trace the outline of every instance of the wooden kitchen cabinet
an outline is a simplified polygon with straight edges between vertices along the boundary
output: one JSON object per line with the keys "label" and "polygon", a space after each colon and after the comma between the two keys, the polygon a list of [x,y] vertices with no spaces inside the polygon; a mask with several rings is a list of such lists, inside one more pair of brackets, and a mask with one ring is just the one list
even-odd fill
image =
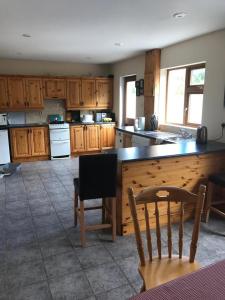
{"label": "wooden kitchen cabinet", "polygon": [[0,111],[2,110],[4,110],[2,111],[7,110],[10,105],[9,99],[8,97],[8,93],[7,78],[5,77],[0,77]]}
{"label": "wooden kitchen cabinet", "polygon": [[100,125],[100,139],[101,149],[109,149],[114,147],[115,145],[115,125],[113,124],[103,124],[105,125]]}
{"label": "wooden kitchen cabinet", "polygon": [[43,91],[44,99],[66,99],[66,80],[63,78],[46,78],[42,80],[43,84]]}
{"label": "wooden kitchen cabinet", "polygon": [[96,106],[96,94],[95,79],[82,79],[82,93],[80,104],[81,104],[81,108],[95,108]]}
{"label": "wooden kitchen cabinet", "polygon": [[81,105],[81,79],[67,79],[67,95],[66,106],[68,110],[79,109],[80,109]]}
{"label": "wooden kitchen cabinet", "polygon": [[25,78],[24,80],[25,84],[25,88],[27,101],[26,104],[26,108],[33,109],[43,109],[44,107],[43,101],[42,84],[42,80],[37,78]]}
{"label": "wooden kitchen cabinet", "polygon": [[27,101],[24,82],[23,77],[8,77],[8,91],[9,103],[10,103],[9,107],[13,110],[21,110],[27,107]]}
{"label": "wooden kitchen cabinet", "polygon": [[100,126],[98,125],[87,125],[86,128],[86,151],[89,151],[100,150]]}
{"label": "wooden kitchen cabinet", "polygon": [[107,78],[109,79],[96,79],[96,105],[98,108],[105,109],[112,108],[113,104],[113,82],[112,78]]}
{"label": "wooden kitchen cabinet", "polygon": [[70,128],[71,146],[71,152],[73,153],[80,152],[84,152],[85,150],[85,125],[79,125],[75,126],[71,126]]}
{"label": "wooden kitchen cabinet", "polygon": [[48,127],[26,127],[24,128],[14,128],[10,129],[10,136],[12,153],[12,157],[13,161],[18,161],[35,160],[32,158],[39,157],[48,157],[49,153],[49,148]]}
{"label": "wooden kitchen cabinet", "polygon": [[35,127],[31,128],[31,156],[44,156],[49,155],[49,145],[48,128],[46,127]]}

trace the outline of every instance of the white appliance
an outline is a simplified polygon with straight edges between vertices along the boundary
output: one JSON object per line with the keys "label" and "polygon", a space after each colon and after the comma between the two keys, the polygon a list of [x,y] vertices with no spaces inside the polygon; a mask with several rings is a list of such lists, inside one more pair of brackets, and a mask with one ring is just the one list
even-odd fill
{"label": "white appliance", "polygon": [[0,164],[6,164],[10,162],[10,154],[9,143],[8,134],[8,130],[3,127],[7,126],[7,115],[5,114],[0,114],[0,127],[1,125],[2,129],[0,129]]}
{"label": "white appliance", "polygon": [[82,122],[85,123],[94,123],[93,116],[92,114],[84,114],[83,117]]}
{"label": "white appliance", "polygon": [[116,131],[116,148],[123,148],[123,133],[117,130]]}
{"label": "white appliance", "polygon": [[60,124],[49,124],[50,136],[51,159],[56,159],[69,158],[70,156],[70,135],[69,124],[67,123],[64,123]]}
{"label": "white appliance", "polygon": [[134,135],[132,137],[132,145],[133,147],[148,146],[150,145],[150,139],[148,138],[143,137]]}

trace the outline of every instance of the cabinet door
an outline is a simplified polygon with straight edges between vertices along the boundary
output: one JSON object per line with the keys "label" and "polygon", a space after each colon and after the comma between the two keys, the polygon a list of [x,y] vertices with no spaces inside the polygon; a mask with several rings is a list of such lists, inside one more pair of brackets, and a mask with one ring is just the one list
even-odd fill
{"label": "cabinet door", "polygon": [[80,101],[81,107],[88,108],[96,107],[96,97],[95,80],[93,79],[82,79],[82,90],[81,103]]}
{"label": "cabinet door", "polygon": [[68,79],[67,82],[67,98],[66,103],[67,109],[73,109],[80,108],[81,104],[81,80],[79,79]]}
{"label": "cabinet door", "polygon": [[20,110],[26,108],[27,108],[27,102],[24,84],[24,81],[22,77],[8,77],[8,92],[10,104],[10,106],[12,109],[13,110]]}
{"label": "cabinet door", "polygon": [[33,127],[31,130],[31,152],[32,156],[44,156],[49,155],[49,147],[48,128],[46,127]]}
{"label": "cabinet door", "polygon": [[72,153],[79,152],[84,152],[85,150],[85,126],[81,126],[83,125],[79,126],[71,126],[70,130],[71,138],[71,151]]}
{"label": "cabinet door", "polygon": [[96,79],[96,88],[97,96],[96,103],[97,107],[102,108],[112,108],[113,98],[113,92],[112,88],[113,88],[112,82],[113,83],[112,79]]}
{"label": "cabinet door", "polygon": [[13,128],[15,129],[10,129],[11,141],[12,155],[14,159],[19,158],[31,157],[30,139],[31,129],[29,128]]}
{"label": "cabinet door", "polygon": [[125,148],[132,147],[132,135],[130,134],[123,134],[123,147]]}
{"label": "cabinet door", "polygon": [[109,125],[101,125],[100,128],[100,133],[101,149],[106,149],[113,148],[115,144],[115,126],[111,124],[107,124]]}
{"label": "cabinet door", "polygon": [[31,109],[43,109],[44,105],[43,104],[42,85],[42,83],[41,79],[33,78],[27,78],[23,81],[25,81],[26,94],[27,102],[27,107]]}
{"label": "cabinet door", "polygon": [[0,110],[3,109],[1,110],[6,110],[8,109],[10,105],[8,96],[7,85],[7,78],[5,77],[0,77]]}
{"label": "cabinet door", "polygon": [[86,151],[90,151],[99,150],[100,148],[100,135],[99,131],[100,131],[99,125],[86,125]]}
{"label": "cabinet door", "polygon": [[66,80],[64,79],[43,79],[43,83],[44,99],[66,99]]}

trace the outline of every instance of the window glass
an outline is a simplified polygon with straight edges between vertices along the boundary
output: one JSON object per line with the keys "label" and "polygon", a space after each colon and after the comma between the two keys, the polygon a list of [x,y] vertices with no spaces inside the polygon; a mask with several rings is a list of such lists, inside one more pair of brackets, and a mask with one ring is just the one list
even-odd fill
{"label": "window glass", "polygon": [[201,68],[199,69],[195,69],[191,70],[190,77],[190,85],[203,85],[205,81],[205,68]]}
{"label": "window glass", "polygon": [[185,84],[186,70],[185,68],[183,69],[171,70],[169,71],[168,84],[167,105],[167,122],[172,123],[176,123],[181,124],[183,123],[184,111],[184,102]]}
{"label": "window glass", "polygon": [[197,124],[201,124],[202,118],[202,114],[203,98],[203,94],[190,94],[189,97],[188,114],[188,123]]}
{"label": "window glass", "polygon": [[126,118],[136,119],[136,92],[135,81],[128,81],[126,84]]}

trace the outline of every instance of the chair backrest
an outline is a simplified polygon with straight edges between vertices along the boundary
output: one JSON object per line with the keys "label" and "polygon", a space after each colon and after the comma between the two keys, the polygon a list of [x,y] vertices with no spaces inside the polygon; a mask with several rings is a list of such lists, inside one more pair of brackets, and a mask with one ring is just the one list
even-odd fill
{"label": "chair backrest", "polygon": [[97,154],[95,155],[85,155],[79,157],[79,192],[80,200],[84,200],[97,198],[112,197],[116,197],[116,189],[117,167],[117,154]]}
{"label": "chair backrest", "polygon": [[[167,202],[167,215],[168,257],[172,258],[172,236],[171,213],[171,202],[180,203],[179,241],[179,258],[182,258],[183,246],[184,210],[184,203],[193,203],[195,206],[195,213],[191,244],[190,247],[190,252],[189,261],[194,262],[199,232],[201,214],[205,195],[206,187],[201,184],[197,195],[180,188],[174,187],[166,187],[166,186],[146,188],[136,196],[135,196],[132,188],[128,188],[129,203],[133,220],[137,245],[141,265],[145,265],[145,258],[142,241],[140,227],[138,219],[136,205],[144,205],[145,215],[146,235],[149,258],[151,262],[153,258],[152,249],[152,242],[149,218],[155,214],[156,226],[156,232],[158,255],[159,259],[161,259],[161,239],[160,220],[158,204],[160,202]],[[154,211],[149,212],[147,203],[153,203],[154,207]]]}

